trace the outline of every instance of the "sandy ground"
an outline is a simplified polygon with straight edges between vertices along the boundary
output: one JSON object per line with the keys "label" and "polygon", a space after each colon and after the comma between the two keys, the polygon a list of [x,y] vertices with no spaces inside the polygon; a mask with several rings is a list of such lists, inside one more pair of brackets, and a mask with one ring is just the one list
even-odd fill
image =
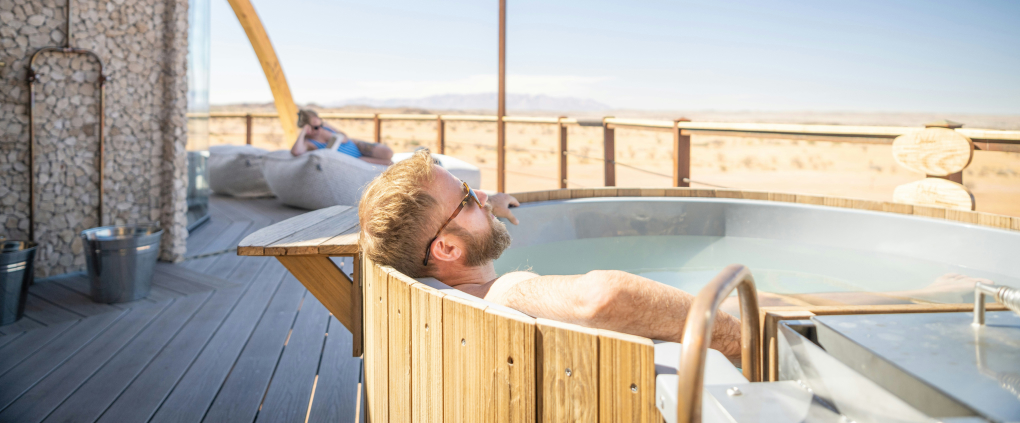
{"label": "sandy ground", "polygon": [[[889,145],[877,145],[711,136],[695,136],[692,140],[692,181],[729,188],[801,193],[890,201],[895,187],[924,177],[895,164]],[[507,192],[515,192],[558,188],[555,151],[557,136],[555,126],[546,124],[507,124]],[[669,133],[634,129],[618,129],[616,135],[617,187],[666,187],[671,185],[672,137]],[[978,211],[1020,216],[1020,153],[976,151],[972,163],[964,172],[964,183],[975,195]],[[940,117],[922,114],[839,114],[723,113],[704,112],[685,114],[696,120],[910,126],[919,126]],[[447,122],[446,127],[446,152],[481,167],[483,189],[495,189],[495,123],[477,122]],[[382,139],[397,152],[410,151],[419,146],[435,148],[436,136],[435,122],[393,121],[383,123]],[[568,161],[568,187],[603,187],[603,166],[601,161],[572,156]],[[603,154],[601,128],[573,127],[569,129],[568,150],[576,155],[601,158]],[[272,150],[290,148],[294,140],[284,140],[277,119],[255,119],[253,123],[253,145]],[[210,121],[210,144],[244,144],[244,119],[219,119]],[[998,129],[1020,129],[1020,117],[964,115],[943,117],[968,123],[967,127]],[[372,140],[373,126],[369,120],[341,120],[329,122],[354,138]],[[651,113],[638,116],[615,114],[622,117],[664,118]],[[644,170],[629,169],[624,164]]]}

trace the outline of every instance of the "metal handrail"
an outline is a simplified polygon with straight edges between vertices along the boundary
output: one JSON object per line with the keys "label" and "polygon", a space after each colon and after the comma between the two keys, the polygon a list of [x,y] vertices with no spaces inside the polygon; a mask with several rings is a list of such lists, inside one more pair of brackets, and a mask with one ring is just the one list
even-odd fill
{"label": "metal handrail", "polygon": [[689,311],[684,330],[678,376],[677,421],[681,423],[701,423],[701,417],[704,374],[708,348],[711,341],[712,330],[720,305],[734,289],[738,289],[738,296],[741,309],[741,358],[743,373],[748,380],[756,382],[761,380],[761,342],[759,322],[759,309],[754,281],[750,271],[746,266],[734,264],[728,266],[700,291]]}

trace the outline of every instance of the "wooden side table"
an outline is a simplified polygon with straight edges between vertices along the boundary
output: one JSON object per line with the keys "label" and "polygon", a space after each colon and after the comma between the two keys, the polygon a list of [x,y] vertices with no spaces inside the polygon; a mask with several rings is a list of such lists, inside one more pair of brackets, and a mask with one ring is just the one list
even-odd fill
{"label": "wooden side table", "polygon": [[[361,356],[363,352],[361,260],[358,244],[360,230],[357,207],[343,206],[334,206],[300,215],[261,229],[249,235],[239,243],[237,254],[244,256],[271,256],[279,260],[353,335],[353,356]],[[353,277],[348,277],[329,257],[353,257]]]}

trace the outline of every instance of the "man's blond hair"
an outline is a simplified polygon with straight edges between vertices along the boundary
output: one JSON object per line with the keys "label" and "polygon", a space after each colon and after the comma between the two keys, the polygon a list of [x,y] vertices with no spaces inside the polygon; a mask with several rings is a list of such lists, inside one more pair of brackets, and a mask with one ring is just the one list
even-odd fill
{"label": "man's blond hair", "polygon": [[434,215],[439,202],[427,192],[435,179],[434,162],[428,150],[418,150],[411,158],[394,164],[371,182],[364,191],[359,205],[359,218],[361,229],[360,245],[362,250],[371,261],[390,266],[404,274],[413,277],[431,276],[429,270],[423,263],[428,241],[441,224]]}

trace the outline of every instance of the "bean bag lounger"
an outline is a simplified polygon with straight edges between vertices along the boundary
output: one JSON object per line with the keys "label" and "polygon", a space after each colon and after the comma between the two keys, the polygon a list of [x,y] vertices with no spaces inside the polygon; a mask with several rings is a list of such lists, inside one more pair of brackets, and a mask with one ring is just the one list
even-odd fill
{"label": "bean bag lounger", "polygon": [[[481,174],[479,168],[455,157],[441,154],[432,154],[433,158],[443,167],[474,189],[481,189]],[[413,153],[397,153],[391,158],[395,163],[410,158]]]}
{"label": "bean bag lounger", "polygon": [[249,146],[223,145],[209,147],[209,155],[207,167],[209,185],[214,193],[239,197],[263,197],[272,196],[273,194],[263,175],[263,165],[267,151],[262,149]]}
{"label": "bean bag lounger", "polygon": [[364,187],[387,167],[385,166],[372,164],[334,150],[319,149],[311,151],[295,157],[287,149],[267,153],[264,168],[265,179],[272,191],[282,203],[295,207],[312,210],[339,205],[354,206],[358,204]]}

